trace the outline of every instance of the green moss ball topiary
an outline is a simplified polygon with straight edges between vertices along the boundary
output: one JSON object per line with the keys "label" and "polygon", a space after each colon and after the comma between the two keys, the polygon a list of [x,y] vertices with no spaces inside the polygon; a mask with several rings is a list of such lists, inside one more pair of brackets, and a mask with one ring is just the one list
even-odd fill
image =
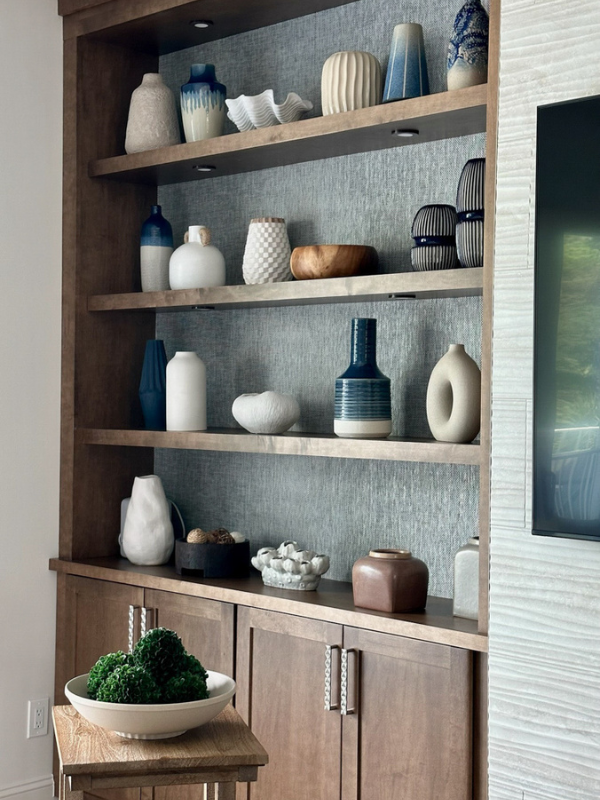
{"label": "green moss ball topiary", "polygon": [[162,695],[162,702],[169,703],[175,703],[206,699],[209,695],[205,680],[199,673],[185,672],[181,674],[173,677],[165,684]]}
{"label": "green moss ball topiary", "polygon": [[132,656],[134,664],[144,668],[150,672],[157,682],[161,684],[182,671],[182,661],[186,653],[183,643],[177,634],[173,631],[162,627],[149,630],[135,645]]}
{"label": "green moss ball topiary", "polygon": [[126,664],[130,663],[130,656],[122,651],[107,654],[99,658],[90,671],[88,678],[87,688],[88,696],[92,699],[98,699],[98,690],[102,684],[114,670]]}
{"label": "green moss ball topiary", "polygon": [[186,653],[182,660],[181,667],[182,673],[188,672],[199,675],[206,683],[209,674],[196,657],[188,653]]}
{"label": "green moss ball topiary", "polygon": [[115,669],[100,686],[97,693],[97,700],[105,702],[141,704],[152,704],[160,702],[160,691],[156,682],[150,673],[140,666],[126,664]]}

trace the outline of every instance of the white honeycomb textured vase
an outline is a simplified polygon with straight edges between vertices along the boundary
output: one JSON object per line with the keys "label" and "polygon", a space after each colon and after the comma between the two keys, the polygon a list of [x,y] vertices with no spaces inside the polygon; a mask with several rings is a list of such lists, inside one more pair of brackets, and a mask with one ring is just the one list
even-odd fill
{"label": "white honeycomb textured vase", "polygon": [[314,105],[309,101],[304,101],[294,92],[288,94],[285,101],[281,104],[276,104],[274,100],[274,93],[272,89],[268,89],[258,95],[252,96],[241,95],[237,98],[225,100],[228,110],[227,117],[233,121],[240,131],[244,131],[297,121],[303,113],[312,109]]}
{"label": "white honeycomb textured vase", "polygon": [[381,103],[382,87],[382,75],[380,62],[371,54],[361,51],[343,51],[335,53],[328,58],[323,66],[321,86],[323,116],[373,106]]}
{"label": "white honeycomb textured vase", "polygon": [[275,282],[284,282],[292,279],[290,264],[291,249],[284,218],[266,217],[251,220],[246,243],[242,267],[245,284],[261,284]]}

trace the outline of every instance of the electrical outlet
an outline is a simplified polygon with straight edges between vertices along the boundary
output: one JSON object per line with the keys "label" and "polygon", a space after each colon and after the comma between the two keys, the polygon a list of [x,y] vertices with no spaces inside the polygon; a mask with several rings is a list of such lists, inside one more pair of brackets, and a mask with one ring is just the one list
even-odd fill
{"label": "electrical outlet", "polygon": [[43,698],[41,699],[28,701],[28,715],[27,738],[30,738],[47,735],[48,731],[49,698]]}

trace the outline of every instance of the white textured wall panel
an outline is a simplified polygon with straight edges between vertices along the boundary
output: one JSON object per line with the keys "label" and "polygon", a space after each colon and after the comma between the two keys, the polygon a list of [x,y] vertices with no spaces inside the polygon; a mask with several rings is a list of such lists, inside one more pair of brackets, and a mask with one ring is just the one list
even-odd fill
{"label": "white textured wall panel", "polygon": [[531,536],[531,432],[533,345],[533,303],[535,155],[537,106],[600,93],[600,67],[597,56],[600,39],[600,4],[595,0],[573,4],[558,0],[502,0],[499,141],[493,367],[492,438],[492,515],[490,633],[490,800],[598,800],[600,789],[600,544]]}

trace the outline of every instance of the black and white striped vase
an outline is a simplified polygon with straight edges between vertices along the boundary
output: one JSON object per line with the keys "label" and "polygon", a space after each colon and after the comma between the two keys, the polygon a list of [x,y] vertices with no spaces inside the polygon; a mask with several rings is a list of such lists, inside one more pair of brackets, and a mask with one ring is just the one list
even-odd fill
{"label": "black and white striped vase", "polygon": [[411,261],[414,271],[426,271],[452,269],[459,266],[456,248],[456,232],[457,218],[456,209],[449,205],[438,204],[422,206],[416,214],[411,227],[411,235],[415,243],[411,251]]}
{"label": "black and white striped vase", "polygon": [[464,166],[459,180],[456,205],[458,220],[456,231],[456,242],[458,257],[461,267],[468,268],[483,267],[484,233],[485,160],[485,158],[470,159]]}

